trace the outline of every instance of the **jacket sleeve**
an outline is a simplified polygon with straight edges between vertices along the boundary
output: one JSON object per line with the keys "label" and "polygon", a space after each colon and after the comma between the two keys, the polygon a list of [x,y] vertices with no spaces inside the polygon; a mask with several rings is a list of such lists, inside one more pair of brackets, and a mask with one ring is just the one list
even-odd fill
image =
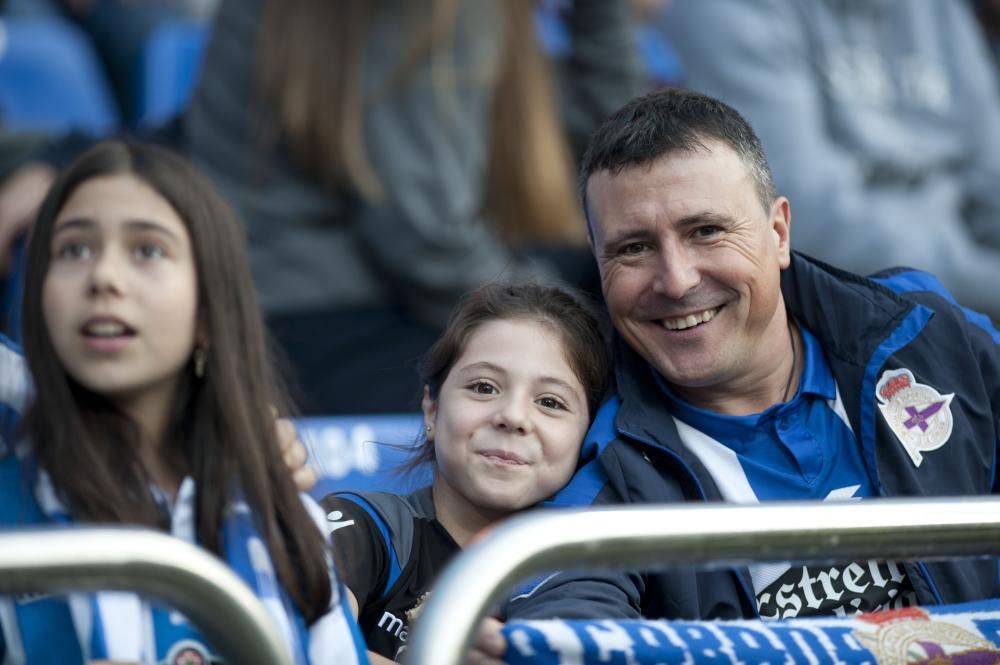
{"label": "jacket sleeve", "polygon": [[641,616],[640,601],[644,588],[644,581],[641,575],[635,572],[618,573],[610,572],[558,572],[532,581],[518,588],[502,610],[506,620],[553,619],[636,619]]}
{"label": "jacket sleeve", "polygon": [[[531,580],[514,590],[501,612],[507,620],[548,619],[556,618],[573,619],[634,619],[640,617],[645,581],[644,576],[636,571],[588,570],[572,570],[550,573]],[[605,486],[591,503],[593,507],[623,504],[620,496],[609,484]],[[560,501],[573,488],[569,487],[553,500]],[[580,505],[574,501],[567,502],[563,501],[560,505],[567,507],[572,504]],[[588,464],[581,470],[586,473]]]}
{"label": "jacket sleeve", "polygon": [[[725,100],[744,115],[757,132],[770,159],[777,186],[792,202],[794,242],[797,249],[862,274],[888,265],[911,265],[935,273],[962,303],[981,311],[1000,314],[1000,291],[979,288],[1000,278],[1000,254],[975,242],[957,204],[946,211],[940,201],[951,200],[954,181],[929,176],[920,187],[883,186],[853,154],[835,141],[828,128],[829,118],[815,66],[816,53],[806,28],[811,16],[805,4],[786,0],[713,0],[709,2],[673,2],[666,11],[663,26],[683,61],[689,87]],[[992,103],[980,106],[991,126],[998,108]],[[996,176],[986,177],[984,170],[979,192],[990,186],[996,195]],[[1000,152],[990,147],[990,160],[997,160]]]}

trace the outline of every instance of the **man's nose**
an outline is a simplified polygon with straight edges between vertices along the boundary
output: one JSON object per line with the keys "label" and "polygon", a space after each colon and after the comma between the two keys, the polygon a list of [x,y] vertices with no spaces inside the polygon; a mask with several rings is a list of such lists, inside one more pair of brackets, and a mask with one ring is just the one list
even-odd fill
{"label": "man's nose", "polygon": [[681,299],[700,283],[700,272],[694,257],[689,250],[679,243],[665,243],[660,252],[660,258],[654,282],[656,292],[671,299]]}

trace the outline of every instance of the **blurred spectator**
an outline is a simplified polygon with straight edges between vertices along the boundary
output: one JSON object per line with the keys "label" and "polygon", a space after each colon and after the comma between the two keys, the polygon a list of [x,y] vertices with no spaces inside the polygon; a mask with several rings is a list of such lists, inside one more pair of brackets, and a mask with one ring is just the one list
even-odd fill
{"label": "blurred spectator", "polygon": [[0,183],[4,183],[7,178],[34,155],[44,144],[46,139],[44,135],[35,133],[23,133],[11,131],[0,124]]}
{"label": "blurred spectator", "polygon": [[453,0],[225,0],[220,7],[195,97],[181,122],[182,148],[213,177],[239,209],[248,227],[257,287],[275,333],[297,371],[309,411],[328,413],[417,410],[418,392],[412,365],[438,334],[457,296],[487,281],[525,279],[582,281],[591,269],[572,181],[572,145],[580,152],[592,127],[637,91],[637,75],[629,51],[626,1],[577,0],[566,14],[573,47],[561,64],[556,95],[534,37],[533,1]]}
{"label": "blurred spectator", "polygon": [[970,0],[974,8],[982,30],[985,36],[996,66],[1000,69],[1000,0]]}
{"label": "blurred spectator", "polygon": [[1000,100],[988,51],[967,3],[950,0],[760,0],[752,3],[741,0],[674,0],[662,15],[662,26],[682,58],[689,87],[723,99],[741,112],[758,131],[771,164],[778,189],[794,202],[792,232],[796,248],[856,272],[867,272],[893,265],[908,265],[934,272],[963,304],[1000,318],[1000,269]]}
{"label": "blurred spectator", "polygon": [[632,0],[631,4],[636,21],[635,36],[638,52],[648,87],[653,89],[679,86],[683,79],[683,67],[678,55],[658,25],[658,18],[671,0]]}
{"label": "blurred spectator", "polygon": [[130,120],[136,118],[135,108],[143,61],[143,53],[152,30],[164,22],[185,16],[184,10],[189,9],[178,0],[174,2],[166,0],[0,0],[0,7],[5,17],[49,17],[55,20],[64,20],[85,34],[107,72],[108,82],[118,104],[122,117]]}

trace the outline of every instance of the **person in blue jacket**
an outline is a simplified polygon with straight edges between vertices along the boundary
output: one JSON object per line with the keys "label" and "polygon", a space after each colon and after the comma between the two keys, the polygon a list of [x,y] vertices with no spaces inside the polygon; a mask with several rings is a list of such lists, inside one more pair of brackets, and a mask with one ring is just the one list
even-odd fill
{"label": "person in blue jacket", "polygon": [[[24,318],[25,359],[36,390],[25,401],[26,374],[15,350],[4,346],[0,358],[2,394],[7,406],[0,410],[0,425],[9,453],[0,462],[0,520],[4,525],[93,523],[141,525],[162,530],[207,549],[225,561],[262,601],[295,662],[368,663],[363,644],[335,572],[320,507],[298,491],[284,463],[275,413],[287,414],[288,407],[268,354],[263,322],[255,300],[243,234],[234,214],[209,182],[184,160],[162,148],[113,142],[91,148],[56,179],[40,210],[28,254]],[[213,648],[183,616],[130,593],[0,598],[0,649],[4,663],[81,662],[220,662]],[[21,433],[12,428],[22,408]]]}
{"label": "person in blue jacket", "polygon": [[[1000,404],[1000,337],[985,317],[960,307],[930,275],[903,268],[865,279],[791,251],[791,204],[775,192],[760,144],[752,129],[733,108],[699,93],[668,90],[633,100],[598,129],[583,161],[581,183],[605,300],[615,328],[615,395],[603,405],[584,443],[580,470],[548,506],[730,501],[738,504],[777,500],[856,501],[869,497],[983,495],[994,492]],[[506,607],[507,618],[782,618],[956,602],[1000,596],[996,559],[962,559],[942,562],[857,561],[817,566],[779,564],[730,570],[559,574],[518,588]],[[502,640],[493,632],[477,644],[487,655],[503,652]]]}

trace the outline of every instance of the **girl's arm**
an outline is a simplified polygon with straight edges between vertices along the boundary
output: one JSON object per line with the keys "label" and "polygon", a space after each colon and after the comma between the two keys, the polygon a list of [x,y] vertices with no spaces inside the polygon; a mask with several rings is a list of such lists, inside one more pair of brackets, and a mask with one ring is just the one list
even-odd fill
{"label": "girl's arm", "polygon": [[[369,650],[367,653],[371,665],[399,665],[395,662],[383,656]],[[359,614],[358,603],[354,594],[349,588],[345,588],[350,606],[355,619],[357,619]]]}

